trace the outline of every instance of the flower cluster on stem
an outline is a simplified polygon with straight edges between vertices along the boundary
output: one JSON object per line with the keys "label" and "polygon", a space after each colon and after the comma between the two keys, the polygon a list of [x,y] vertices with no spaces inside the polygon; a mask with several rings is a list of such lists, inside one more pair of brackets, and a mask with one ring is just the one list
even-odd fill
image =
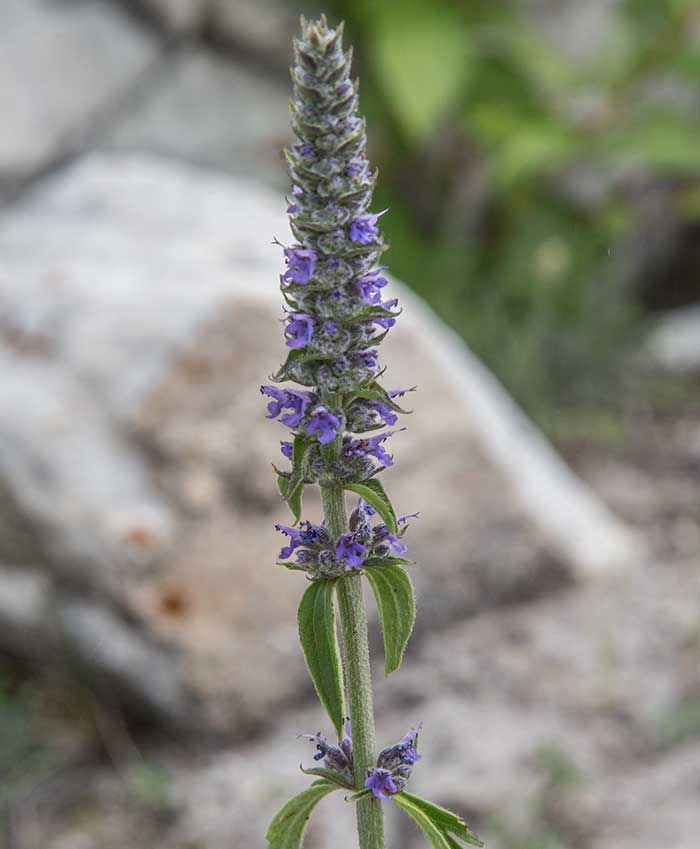
{"label": "flower cluster on stem", "polygon": [[[303,771],[318,778],[308,789],[289,801],[273,820],[267,833],[270,849],[298,849],[311,809],[321,798],[340,787],[353,792],[349,799],[357,803],[359,849],[384,849],[382,802],[389,800],[405,810],[444,849],[458,845],[449,834],[477,846],[482,845],[457,815],[403,791],[419,755],[417,751],[418,728],[411,729],[400,741],[376,754],[369,646],[362,582],[367,579],[374,592],[383,631],[387,674],[398,668],[413,626],[416,600],[406,566],[404,536],[410,516],[398,517],[378,475],[394,463],[389,441],[399,433],[400,399],[415,388],[385,388],[379,346],[400,316],[396,298],[386,297],[388,282],[381,259],[386,247],[380,225],[386,210],[372,211],[372,198],[377,176],[367,159],[365,121],[358,113],[358,88],[350,73],[352,51],[342,49],[342,25],[332,30],[324,18],[309,24],[302,18],[301,35],[294,42],[292,125],[297,140],[286,153],[291,183],[287,209],[294,242],[281,245],[284,264],[279,280],[284,303],[283,334],[287,355],[279,371],[260,390],[267,400],[267,415],[291,431],[279,446],[285,465],[277,469],[278,487],[297,521],[275,527],[287,538],[279,556],[285,567],[303,571],[310,582],[299,604],[299,633],[308,668],[320,699],[339,735],[337,746],[320,734],[304,736],[315,743],[318,766]],[[319,484],[324,513],[321,524],[302,519],[302,491],[310,484]],[[360,497],[348,517],[345,494],[349,491]],[[336,617],[343,637],[343,657],[341,662]]]}

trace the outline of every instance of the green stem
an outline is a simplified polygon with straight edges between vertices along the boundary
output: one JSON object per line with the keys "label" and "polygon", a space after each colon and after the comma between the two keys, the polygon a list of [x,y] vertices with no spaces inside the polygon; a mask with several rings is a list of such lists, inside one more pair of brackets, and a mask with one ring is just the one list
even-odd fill
{"label": "green stem", "polygon": [[[368,769],[375,766],[375,734],[367,620],[362,591],[360,575],[347,575],[336,583],[345,657],[345,673],[348,696],[353,744],[354,775],[356,787],[362,789]],[[371,796],[356,803],[359,840],[360,849],[384,849],[383,814],[380,800]],[[321,491],[325,517],[329,531],[335,540],[348,530],[343,489],[322,487]]]}

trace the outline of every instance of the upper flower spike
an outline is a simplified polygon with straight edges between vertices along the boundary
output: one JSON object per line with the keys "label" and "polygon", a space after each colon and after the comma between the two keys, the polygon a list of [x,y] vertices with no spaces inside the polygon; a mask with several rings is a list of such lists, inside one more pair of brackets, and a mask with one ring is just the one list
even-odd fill
{"label": "upper flower spike", "polygon": [[376,357],[367,354],[393,324],[398,313],[395,300],[381,300],[380,291],[387,283],[378,260],[385,248],[378,221],[383,212],[372,212],[370,208],[376,177],[366,157],[365,120],[357,114],[358,99],[357,84],[350,76],[351,52],[342,48],[342,24],[333,30],[323,15],[316,23],[301,19],[301,35],[294,40],[292,126],[298,141],[285,151],[292,183],[288,211],[295,244],[284,247],[285,268],[279,278],[288,310],[284,340],[291,353],[276,378],[315,388],[323,407],[328,393],[344,393],[343,408],[350,408],[355,393],[371,386],[380,372]]}
{"label": "upper flower spike", "polygon": [[[385,447],[386,439],[402,428],[381,431],[382,426],[395,427],[403,410],[394,398],[404,390],[387,391],[378,382],[382,373],[377,346],[397,321],[397,299],[385,296],[388,282],[381,259],[386,248],[380,224],[386,210],[372,211],[371,202],[377,176],[367,159],[365,121],[358,113],[358,86],[351,76],[351,51],[342,49],[342,25],[332,29],[324,16],[311,23],[302,17],[300,35],[294,40],[292,125],[297,140],[285,151],[291,182],[287,206],[294,243],[282,247],[285,266],[280,273],[280,285],[285,303],[284,340],[289,355],[273,380],[299,383],[304,390],[263,386],[262,391],[269,399],[268,414],[294,430],[294,440],[282,444],[282,454],[292,462],[292,470],[280,474],[292,482],[288,491],[300,492],[300,487],[310,483],[333,486],[364,482],[394,460]],[[333,566],[323,563],[323,570],[361,567],[366,554],[362,540],[334,539]],[[401,543],[387,539],[397,552]]]}

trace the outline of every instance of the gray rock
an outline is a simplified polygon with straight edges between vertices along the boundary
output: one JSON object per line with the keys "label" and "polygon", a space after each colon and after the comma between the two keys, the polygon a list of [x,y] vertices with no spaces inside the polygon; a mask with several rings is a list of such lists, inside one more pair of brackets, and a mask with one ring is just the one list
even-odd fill
{"label": "gray rock", "polygon": [[664,368],[680,372],[689,372],[700,371],[700,305],[678,308],[667,313],[659,321],[650,339],[650,352],[655,361]]}
{"label": "gray rock", "polygon": [[108,148],[125,150],[143,150],[175,156],[237,174],[252,176],[285,190],[288,182],[280,151],[290,138],[288,92],[284,85],[235,61],[224,59],[200,50],[186,49],[176,54],[163,63],[158,78],[142,95],[139,102],[119,122],[107,141]]}
{"label": "gray rock", "polygon": [[[0,217],[0,350],[6,390],[0,403],[0,436],[13,449],[0,457],[0,557],[50,575],[63,606],[96,607],[79,622],[129,622],[129,640],[140,634],[144,659],[165,650],[179,677],[170,690],[196,699],[203,708],[190,716],[190,726],[244,732],[267,721],[281,706],[312,696],[296,640],[295,609],[304,581],[273,566],[280,542],[271,525],[288,519],[269,472],[284,430],[266,420],[258,386],[283,358],[277,281],[281,252],[270,241],[288,233],[283,200],[252,183],[145,156],[97,156],[87,159]],[[416,584],[423,609],[416,638],[484,607],[535,596],[575,576],[613,575],[640,557],[636,540],[566,468],[478,362],[416,296],[394,283],[406,311],[385,347],[391,386],[420,385],[407,431],[393,438],[398,466],[385,477],[400,512],[423,511],[410,530]],[[143,664],[136,664],[129,685],[156,714],[172,721],[175,710],[160,711]],[[95,627],[69,627],[58,613],[60,639],[89,644]],[[122,678],[130,673],[117,640],[114,655],[100,662]],[[308,497],[308,516],[319,518],[318,498]]]}
{"label": "gray rock", "polygon": [[279,66],[288,65],[291,55],[291,37],[298,22],[291,8],[280,0],[135,0],[136,4],[157,18],[159,22],[172,32],[194,36],[205,33],[233,48],[243,47],[247,51],[252,51]]}
{"label": "gray rock", "polygon": [[82,136],[91,134],[95,126],[145,71],[157,55],[157,49],[152,39],[126,19],[119,11],[103,3],[60,3],[55,0],[4,0],[0,7],[0,29],[2,36],[0,55],[0,108],[3,118],[3,130],[0,136],[0,189],[10,189],[37,170],[81,145]]}

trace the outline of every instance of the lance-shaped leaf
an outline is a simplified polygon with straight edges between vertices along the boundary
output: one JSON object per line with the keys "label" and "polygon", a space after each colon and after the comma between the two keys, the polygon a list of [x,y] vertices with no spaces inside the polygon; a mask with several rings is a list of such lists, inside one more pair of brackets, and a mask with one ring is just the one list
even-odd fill
{"label": "lance-shaped leaf", "polygon": [[434,849],[453,849],[443,829],[436,824],[422,809],[414,804],[405,797],[403,793],[398,793],[391,797],[392,801],[414,819],[414,820],[430,841]]}
{"label": "lance-shaped leaf", "polygon": [[366,798],[372,794],[372,790],[370,788],[366,788],[349,796],[345,796],[345,801],[349,803],[360,801],[362,799]]}
{"label": "lance-shaped leaf", "polygon": [[295,434],[292,451],[292,470],[290,474],[278,474],[278,490],[289,506],[295,518],[295,523],[299,521],[301,515],[304,480],[306,475],[308,455],[315,443],[300,434]]}
{"label": "lance-shaped leaf", "polygon": [[377,604],[383,633],[385,652],[385,672],[387,675],[399,668],[415,620],[415,600],[411,581],[405,570],[399,565],[384,565],[384,566],[365,569],[364,573],[372,586]]}
{"label": "lance-shaped leaf", "polygon": [[393,507],[385,491],[383,486],[379,480],[372,478],[359,483],[355,483],[346,485],[346,489],[354,492],[361,496],[377,513],[383,520],[394,535],[398,532],[397,518]]}
{"label": "lance-shaped leaf", "polygon": [[290,479],[282,476],[278,475],[277,482],[278,490],[281,496],[286,500],[295,520],[295,524],[300,520],[302,511],[302,504],[303,484],[298,485],[291,496],[287,497],[290,486]]}
{"label": "lance-shaped leaf", "polygon": [[273,819],[266,833],[266,838],[269,842],[269,849],[300,849],[306,824],[314,808],[319,801],[331,792],[338,789],[337,785],[324,779],[319,779],[303,792],[289,800]]}
{"label": "lance-shaped leaf", "polygon": [[303,349],[291,349],[288,354],[284,364],[280,368],[272,377],[272,381],[281,382],[287,379],[291,367],[297,364],[318,360],[329,359],[316,352],[310,351]]}
{"label": "lance-shaped leaf", "polygon": [[299,633],[308,668],[319,697],[339,735],[341,736],[345,717],[343,675],[337,638],[333,599],[334,581],[320,580],[312,583],[302,597],[298,613]]}
{"label": "lance-shaped leaf", "polygon": [[[396,403],[386,390],[378,384],[374,383],[366,388],[359,389],[353,392],[353,397],[364,398],[381,402],[396,412],[409,415],[411,411],[404,409]],[[405,391],[411,391],[410,389]]]}
{"label": "lance-shaped leaf", "polygon": [[321,777],[345,789],[351,790],[355,789],[353,783],[344,775],[336,770],[325,767],[315,767],[307,769],[300,765],[301,770],[304,774]]}
{"label": "lance-shaped leaf", "polygon": [[[461,817],[445,808],[407,792],[403,791],[392,798],[396,801],[398,795],[407,803],[422,811],[431,821],[445,832],[452,833],[465,842],[478,847],[483,847],[483,843],[468,827]],[[447,833],[447,837],[451,844],[457,845]]]}
{"label": "lance-shaped leaf", "polygon": [[362,569],[365,570],[375,568],[381,568],[392,565],[414,565],[414,561],[407,560],[407,559],[395,556],[388,556],[384,557],[371,557],[366,559],[362,565]]}

